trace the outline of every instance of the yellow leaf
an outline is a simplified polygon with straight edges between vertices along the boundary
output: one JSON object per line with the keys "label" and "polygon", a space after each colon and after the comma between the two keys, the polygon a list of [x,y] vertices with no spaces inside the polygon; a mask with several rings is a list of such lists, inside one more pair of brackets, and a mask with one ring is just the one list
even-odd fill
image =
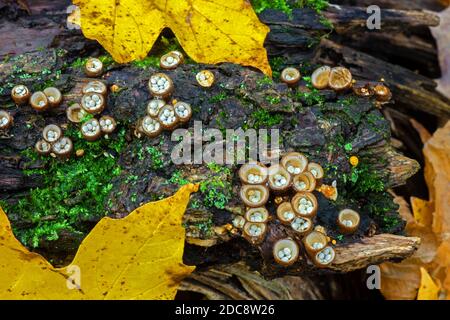
{"label": "yellow leaf", "polygon": [[420,269],[421,275],[421,281],[418,293],[417,300],[438,300],[439,288],[435,283],[425,268],[421,267]]}
{"label": "yellow leaf", "polygon": [[411,206],[413,211],[414,218],[417,223],[423,226],[430,227],[431,229],[431,223],[432,225],[434,206],[432,202],[431,202],[414,197],[410,197],[411,202]]}
{"label": "yellow leaf", "polygon": [[83,33],[87,38],[97,40],[112,56],[118,63],[123,63],[146,57],[162,30],[167,27],[173,31],[185,51],[191,58],[200,63],[216,64],[222,62],[229,62],[256,67],[268,75],[272,75],[268,61],[266,51],[263,46],[269,28],[260,22],[248,0],[142,0],[99,0],[95,1],[85,0],[74,0],[73,3],[81,8],[81,25]]}
{"label": "yellow leaf", "polygon": [[146,204],[121,219],[103,218],[82,242],[72,263],[64,268],[55,268],[40,255],[30,252],[13,236],[10,224],[5,213],[0,209],[0,299],[173,299],[181,279],[190,274],[195,267],[187,266],[182,263],[185,235],[181,222],[191,193],[197,191],[198,186],[190,184],[183,187],[173,196],[161,201]]}

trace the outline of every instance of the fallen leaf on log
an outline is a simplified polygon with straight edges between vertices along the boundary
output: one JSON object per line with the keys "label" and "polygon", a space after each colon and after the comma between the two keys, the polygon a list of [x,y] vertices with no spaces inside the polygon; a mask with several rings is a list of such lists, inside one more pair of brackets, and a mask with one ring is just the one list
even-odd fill
{"label": "fallen leaf on log", "polygon": [[73,0],[74,4],[79,6],[81,10],[81,26],[83,33],[87,38],[97,40],[113,57],[119,64],[145,58],[163,29],[167,27],[173,31],[185,51],[191,58],[200,63],[214,64],[222,62],[229,62],[255,67],[271,76],[271,69],[268,62],[266,50],[263,46],[269,28],[260,22],[249,1],[239,0],[230,0],[222,3],[214,1],[196,0],[189,1],[167,0],[124,0],[119,3],[108,0],[91,1],[87,0]]}
{"label": "fallen leaf on log", "polygon": [[198,186],[190,184],[183,187],[173,196],[161,201],[148,203],[135,210],[123,219],[103,218],[82,242],[72,263],[65,268],[55,268],[40,255],[29,251],[14,237],[6,214],[0,209],[0,299],[54,299],[58,300],[73,299],[174,299],[180,281],[196,268],[183,264],[182,259],[184,248],[185,235],[181,222],[191,193],[197,191]]}
{"label": "fallen leaf on log", "polygon": [[[450,230],[450,202],[448,196],[450,184],[450,120],[444,127],[437,130],[432,137],[426,140],[423,150],[425,158],[425,178],[429,191],[429,201],[411,197],[412,213],[403,199],[395,201],[400,205],[399,212],[407,222],[406,229],[407,234],[420,237],[422,241],[418,251],[414,255],[398,264],[394,263],[383,263],[381,267],[382,273],[381,290],[386,299],[436,299],[445,297],[450,300],[450,244],[449,240]],[[415,125],[422,130],[421,137],[428,137],[423,127]]]}

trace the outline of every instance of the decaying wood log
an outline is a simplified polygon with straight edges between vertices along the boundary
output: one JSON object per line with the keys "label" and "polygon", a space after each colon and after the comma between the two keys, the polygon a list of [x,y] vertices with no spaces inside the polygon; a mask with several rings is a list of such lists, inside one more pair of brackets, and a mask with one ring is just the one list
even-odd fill
{"label": "decaying wood log", "polygon": [[405,68],[380,60],[369,55],[338,44],[328,40],[323,40],[316,61],[325,64],[331,64],[340,63],[350,68],[353,74],[360,79],[384,79],[387,84],[392,87],[396,103],[400,106],[416,109],[433,114],[437,116],[448,117],[450,113],[450,101],[435,90],[437,85],[433,80],[417,74]]}
{"label": "decaying wood log", "polygon": [[417,0],[413,1],[407,0],[375,0],[377,1],[369,0],[333,0],[332,3],[350,5],[362,7],[367,7],[371,5],[377,5],[383,8],[387,8],[401,10],[425,10],[439,11],[445,8],[444,2],[440,0]]}
{"label": "decaying wood log", "polygon": [[336,250],[336,258],[330,267],[331,269],[342,272],[348,272],[374,264],[378,264],[391,259],[395,259],[402,260],[412,255],[418,248],[420,244],[420,238],[416,237],[406,237],[387,234],[381,234],[371,237],[366,237],[359,242],[339,247]]}
{"label": "decaying wood log", "polygon": [[[304,80],[295,90],[277,82],[271,83],[255,70],[227,64],[214,67],[188,64],[168,73],[176,83],[176,98],[190,103],[197,108],[193,119],[201,121],[205,127],[218,129],[251,126],[282,128],[282,151],[302,151],[315,161],[335,167],[323,182],[330,185],[336,180],[343,184],[342,176],[351,172],[347,153],[342,145],[336,145],[336,140],[343,139],[351,143],[353,152],[372,159],[374,171],[385,178],[387,187],[401,185],[418,170],[417,162],[401,155],[390,146],[389,124],[371,100],[358,98],[350,93],[337,93],[326,90],[319,92],[323,104],[311,103],[293,93],[310,92]],[[0,93],[0,101],[14,115],[16,124],[8,134],[0,139],[0,168],[8,168],[0,174],[0,199],[15,204],[19,194],[43,183],[36,177],[23,177],[25,157],[20,152],[33,146],[39,138],[41,129],[51,122],[69,126],[64,111],[69,104],[81,100],[81,86],[88,81],[80,69],[69,65],[82,54],[86,56],[100,51],[99,47],[81,36],[79,31],[69,31],[61,28],[64,20],[59,7],[59,15],[52,16],[53,12],[43,12],[43,19],[32,15],[29,24],[25,23],[27,16],[0,26],[0,30],[19,30],[25,42],[30,41],[32,50],[21,57],[0,64],[0,82],[11,84],[18,80],[10,75],[17,69],[30,74],[41,74],[41,82],[49,81],[50,75],[45,70],[50,70],[50,74],[60,73],[57,79],[50,78],[64,93],[65,100],[62,107],[40,115],[26,107],[18,108],[10,102],[8,88]],[[137,119],[145,114],[145,106],[150,98],[146,83],[150,74],[158,70],[152,67],[143,70],[135,66],[111,64],[103,78],[108,86],[116,85],[122,89],[109,97],[106,114],[113,114],[127,133],[127,147],[118,157],[123,173],[112,181],[113,188],[108,199],[112,205],[108,210],[113,217],[122,217],[142,203],[172,194],[180,186],[170,180],[175,171],[190,182],[200,182],[213,174],[206,166],[176,166],[169,163],[171,150],[174,144],[167,132],[158,139],[135,139],[132,133]],[[396,105],[414,108],[440,116],[448,116],[450,108],[448,101],[434,91],[435,82],[404,67],[395,65],[328,40],[319,41],[330,32],[329,27],[321,23],[321,17],[311,10],[294,10],[292,19],[279,12],[268,10],[259,16],[272,29],[265,43],[270,55],[281,55],[285,58],[284,65],[302,65],[309,74],[313,69],[307,65],[313,63],[348,66],[356,79],[378,81],[382,77],[393,90]],[[239,183],[236,174],[236,166],[230,166],[232,176],[221,178],[231,184],[230,199],[224,208],[205,205],[205,194],[199,193],[192,196],[198,206],[189,208],[185,216],[185,221],[188,237],[185,255],[186,263],[207,267],[213,265],[225,265],[242,260],[266,277],[277,277],[284,274],[298,275],[318,272],[305,257],[290,270],[274,265],[271,249],[275,240],[293,233],[275,221],[271,222],[267,240],[260,246],[251,246],[241,238],[238,231],[230,233],[223,226],[229,224],[235,214],[242,214],[245,209],[238,198]],[[383,232],[366,212],[362,212],[361,231],[337,244],[338,258],[331,270],[345,272],[390,259],[402,259],[412,254],[419,244],[418,239],[384,234],[374,234]],[[235,291],[233,285],[222,282],[238,271],[219,269],[194,275],[185,285],[187,289],[194,283],[211,297],[249,298],[268,297],[272,294],[255,287],[256,279],[252,278],[253,271],[240,276],[241,291]],[[436,25],[436,20],[432,14],[421,12],[387,11],[386,29],[401,30],[398,25],[405,22],[414,27]],[[57,242],[42,241],[39,249],[47,256],[73,255],[81,238],[68,231],[62,234]],[[334,203],[317,192],[321,210],[317,223],[325,227],[333,239],[338,235],[335,224],[336,215],[345,203]],[[218,85],[204,91],[197,86],[192,76],[198,68],[207,68],[216,73]],[[347,11],[332,9],[326,15],[337,24],[337,32],[358,28],[350,20]],[[159,147],[166,165],[160,170],[151,169],[152,160],[149,154],[137,156],[135,149],[150,147]],[[272,114],[281,115],[280,122],[270,126],[256,122],[254,113],[259,110],[265,110]],[[17,229],[29,227],[33,223],[16,212],[7,212]],[[34,23],[39,25],[33,38],[45,33],[49,36],[40,44],[28,39]],[[278,284],[268,284],[278,297],[290,297]],[[8,46],[2,37],[0,48],[13,48],[12,52],[0,50],[0,55],[17,52],[21,48]],[[423,46],[430,55],[433,50],[418,40],[410,49],[414,51]],[[360,24],[363,17],[361,9],[355,8],[350,10]],[[59,50],[38,51],[36,47],[50,44]],[[139,183],[131,184],[126,182],[129,175],[140,177]],[[37,80],[24,78],[22,82],[32,88]],[[318,298],[322,295],[311,289],[306,297]],[[94,221],[81,221],[86,230]],[[272,202],[268,206],[273,215],[276,204]],[[370,123],[377,118],[376,128]],[[132,200],[131,194],[136,194],[136,200]],[[14,31],[12,37],[21,35]],[[222,279],[210,282],[215,277]]]}
{"label": "decaying wood log", "polygon": [[179,289],[181,291],[195,292],[203,295],[208,299],[212,300],[223,299],[236,299],[236,298],[248,300],[289,300],[322,299],[326,298],[323,292],[319,290],[313,279],[306,277],[299,277],[287,276],[271,280],[265,279],[261,274],[256,271],[251,271],[246,264],[240,263],[225,265],[218,265],[207,270],[197,271],[191,276],[183,281]]}
{"label": "decaying wood log", "polygon": [[[212,300],[221,299],[231,299],[284,300],[323,299],[330,298],[324,290],[336,284],[332,278],[323,275],[319,277],[305,274],[300,276],[285,276],[274,279],[265,279],[258,271],[253,271],[243,263],[239,262],[234,264],[219,265],[203,270],[197,270],[181,284],[180,291],[197,292]],[[420,239],[416,237],[405,237],[388,234],[379,234],[356,243],[350,244],[336,249],[337,256],[330,268],[338,272],[346,273],[385,261],[393,259],[395,260],[407,258],[415,252],[420,244]],[[320,279],[327,284],[318,288],[316,284]]]}
{"label": "decaying wood log", "polygon": [[[434,13],[428,11],[418,10],[407,10],[385,9],[381,9],[380,12],[381,15],[380,26],[383,32],[402,31],[409,28],[426,26],[426,27],[439,25],[439,17]],[[366,7],[354,7],[346,6],[330,5],[324,13],[324,15],[333,23],[335,32],[346,34],[346,33],[355,32],[367,31],[366,23],[369,16],[366,10]]]}

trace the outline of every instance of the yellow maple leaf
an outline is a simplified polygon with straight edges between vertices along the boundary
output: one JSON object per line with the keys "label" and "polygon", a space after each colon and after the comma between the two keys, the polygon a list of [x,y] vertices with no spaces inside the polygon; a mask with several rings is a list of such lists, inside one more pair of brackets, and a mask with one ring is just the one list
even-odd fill
{"label": "yellow maple leaf", "polygon": [[183,187],[173,196],[163,200],[146,204],[137,209],[122,219],[103,218],[82,242],[72,263],[65,268],[55,268],[40,255],[29,251],[14,237],[6,215],[0,207],[0,299],[174,299],[180,280],[189,274],[196,268],[182,264],[185,235],[181,222],[191,193],[197,191],[198,186],[190,184]]}
{"label": "yellow maple leaf", "polygon": [[173,31],[186,53],[194,60],[200,63],[214,64],[222,62],[230,62],[255,67],[271,76],[271,70],[267,57],[267,53],[263,45],[269,28],[261,23],[248,0],[123,0],[119,1],[113,0],[73,0],[73,3],[81,8],[81,26],[83,33],[87,38],[97,40],[112,56],[118,63],[124,63],[139,59],[143,59],[151,49],[162,30],[167,27]]}
{"label": "yellow maple leaf", "polygon": [[417,297],[417,300],[436,300],[438,299],[439,289],[440,291],[439,286],[437,286],[425,268],[421,267],[420,269],[421,275],[421,280],[419,289]]}

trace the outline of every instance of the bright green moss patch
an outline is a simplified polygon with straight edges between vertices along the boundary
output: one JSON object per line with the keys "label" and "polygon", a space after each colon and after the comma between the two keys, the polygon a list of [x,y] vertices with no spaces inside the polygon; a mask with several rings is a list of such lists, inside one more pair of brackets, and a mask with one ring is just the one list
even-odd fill
{"label": "bright green moss patch", "polygon": [[65,132],[65,135],[71,137],[74,143],[75,150],[83,149],[85,153],[83,157],[79,158],[74,155],[69,161],[62,161],[49,157],[39,157],[33,150],[29,149],[24,152],[24,156],[29,159],[29,166],[42,162],[42,168],[25,170],[26,175],[36,175],[41,176],[43,182],[41,187],[31,190],[29,194],[14,204],[3,207],[10,216],[21,215],[23,220],[28,221],[30,225],[23,229],[17,226],[14,230],[16,235],[25,245],[37,247],[41,239],[52,240],[58,239],[58,233],[63,230],[74,232],[85,232],[82,221],[95,220],[107,214],[106,205],[109,194],[113,187],[111,180],[120,174],[122,168],[117,164],[118,154],[125,146],[125,130],[121,130],[113,139],[104,139],[94,142],[88,142],[81,138],[78,130],[70,129]]}
{"label": "bright green moss patch", "polygon": [[251,2],[255,12],[259,13],[267,9],[274,9],[282,11],[291,16],[293,8],[310,8],[314,10],[319,13],[324,10],[328,7],[328,1],[322,0],[252,0]]}
{"label": "bright green moss patch", "polygon": [[276,9],[285,12],[286,14],[291,15],[292,13],[292,8],[288,1],[284,0],[252,0],[251,2],[255,12],[259,13],[267,9]]}
{"label": "bright green moss patch", "polygon": [[164,163],[164,158],[162,153],[158,148],[153,146],[150,146],[146,148],[147,153],[150,155],[152,162],[152,166],[151,164],[152,169],[156,170],[162,168]]}
{"label": "bright green moss patch", "polygon": [[203,196],[203,204],[207,207],[215,207],[219,209],[224,209],[228,203],[231,198],[232,194],[232,186],[230,181],[231,177],[231,171],[229,168],[212,163],[209,163],[208,167],[212,174],[205,180],[200,183],[200,191]]}
{"label": "bright green moss patch", "polygon": [[277,125],[281,123],[284,117],[280,114],[272,114],[268,111],[265,109],[258,109],[252,113],[250,117],[253,122],[253,127],[254,129],[258,129],[262,127],[271,127]]}

